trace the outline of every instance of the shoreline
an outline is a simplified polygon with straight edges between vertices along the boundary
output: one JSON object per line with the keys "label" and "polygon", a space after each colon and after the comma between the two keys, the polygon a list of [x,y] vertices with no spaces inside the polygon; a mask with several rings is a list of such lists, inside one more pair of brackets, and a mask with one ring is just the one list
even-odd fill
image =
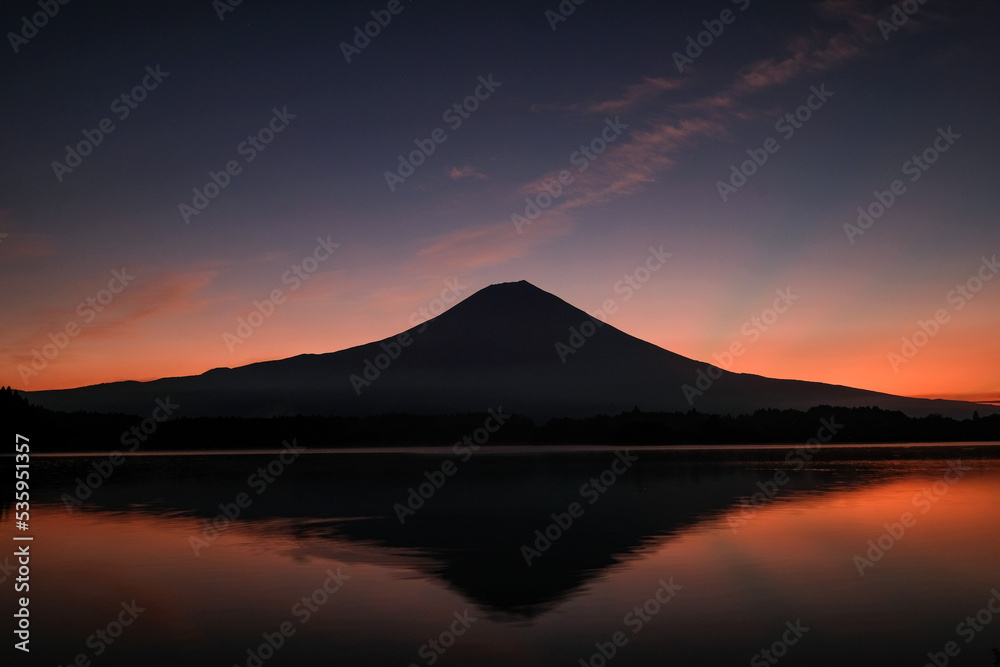
{"label": "shoreline", "polygon": [[[791,452],[812,450],[812,458],[830,460],[858,459],[883,460],[956,457],[961,453],[974,454],[976,458],[1000,458],[1000,441],[957,441],[953,442],[864,443],[830,443],[819,446],[791,443],[708,445],[551,445],[506,444],[481,447],[473,456],[556,456],[567,455],[588,456],[629,450],[663,459],[688,457],[739,461],[781,460]],[[198,456],[248,456],[277,454],[284,450],[272,448],[233,448],[235,449],[121,451],[111,450],[77,452],[73,451],[34,452],[33,457],[46,458],[99,457],[112,455],[125,457]],[[357,446],[308,448],[301,454],[314,456],[454,457],[460,455],[450,446],[395,445],[391,446]],[[0,460],[12,458],[14,454],[0,454]],[[753,454],[751,456],[732,456],[733,453]]]}

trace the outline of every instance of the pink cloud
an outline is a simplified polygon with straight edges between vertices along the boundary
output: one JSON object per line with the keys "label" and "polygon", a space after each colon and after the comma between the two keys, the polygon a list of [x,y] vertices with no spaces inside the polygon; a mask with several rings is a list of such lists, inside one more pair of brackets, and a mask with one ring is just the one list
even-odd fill
{"label": "pink cloud", "polygon": [[448,176],[453,180],[458,180],[468,178],[472,178],[478,180],[486,180],[488,177],[471,165],[466,165],[460,168],[452,167],[448,172]]}
{"label": "pink cloud", "polygon": [[210,307],[213,301],[199,294],[215,279],[218,271],[170,272],[147,275],[126,268],[125,274],[135,274],[135,280],[105,305],[87,305],[87,296],[97,299],[107,277],[102,275],[96,283],[100,287],[80,298],[81,307],[75,306],[69,310],[46,309],[40,318],[37,314],[33,318],[38,324],[29,331],[24,330],[15,338],[0,341],[0,357],[15,365],[31,358],[30,350],[48,342],[48,334],[64,331],[68,323],[73,322],[80,327],[80,336],[90,340],[121,337],[130,333],[133,327],[143,321],[165,314],[193,312]]}
{"label": "pink cloud", "polygon": [[624,112],[636,107],[650,99],[656,97],[664,92],[675,90],[681,87],[683,80],[678,78],[670,79],[646,77],[642,82],[628,85],[621,97],[590,105],[584,109],[589,113],[599,114]]}
{"label": "pink cloud", "polygon": [[458,272],[464,275],[473,270],[501,264],[526,255],[532,247],[570,233],[573,227],[571,220],[557,209],[549,209],[530,224],[531,233],[518,234],[510,219],[500,222],[459,229],[438,236],[427,246],[418,252],[415,259],[408,267],[417,272],[426,266],[433,266],[437,272],[445,271]]}
{"label": "pink cloud", "polygon": [[678,89],[684,84],[684,80],[680,78],[668,79],[660,77],[644,77],[642,81],[627,85],[618,97],[597,102],[581,102],[569,104],[534,104],[530,107],[533,112],[558,112],[570,111],[591,114],[600,114],[621,113],[640,106],[644,103],[657,97],[663,93]]}
{"label": "pink cloud", "polygon": [[[873,40],[872,29],[875,19],[860,9],[857,3],[849,0],[830,0],[816,7],[820,14],[829,20],[848,24],[848,30],[825,35],[814,33],[794,38],[787,44],[784,56],[758,60],[748,66],[728,85],[721,90],[691,103],[673,105],[674,116],[668,120],[654,120],[646,130],[632,129],[627,139],[610,147],[578,181],[576,193],[565,200],[561,207],[567,209],[605,201],[611,197],[632,194],[654,180],[658,174],[673,167],[679,153],[700,139],[725,137],[733,123],[755,115],[739,103],[742,98],[769,88],[787,83],[804,74],[818,74],[863,54],[866,42]],[[651,91],[673,89],[675,84],[647,77],[640,83],[629,86],[620,98],[588,107],[610,109],[648,99]]]}
{"label": "pink cloud", "polygon": [[[641,127],[634,125],[581,173],[573,173],[574,181],[565,188],[553,205],[519,234],[513,225],[506,222],[457,230],[438,237],[417,255],[419,261],[431,261],[465,270],[494,265],[523,256],[531,247],[572,232],[573,224],[570,213],[573,209],[603,202],[637,192],[675,165],[680,152],[706,138],[724,138],[732,124],[755,114],[739,103],[745,97],[791,81],[805,74],[819,74],[863,54],[867,44],[878,35],[872,30],[875,20],[851,0],[828,0],[816,6],[819,15],[832,23],[847,24],[847,29],[825,34],[816,30],[788,41],[783,56],[761,59],[748,65],[734,80],[717,92],[690,103],[673,105],[670,119],[655,119]],[[619,96],[602,102],[581,103],[560,108],[588,113],[615,113],[638,108],[663,93],[680,87],[682,80],[646,77],[639,82],[627,85]],[[540,194],[546,182],[558,177],[557,169],[519,188],[520,195],[531,197]]]}

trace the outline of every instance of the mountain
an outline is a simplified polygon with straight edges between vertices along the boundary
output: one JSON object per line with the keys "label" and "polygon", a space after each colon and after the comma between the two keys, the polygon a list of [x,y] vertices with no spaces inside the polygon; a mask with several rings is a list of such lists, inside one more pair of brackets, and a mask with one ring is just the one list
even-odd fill
{"label": "mountain", "polygon": [[[597,325],[589,314],[525,281],[493,285],[480,290],[433,319],[393,337],[333,353],[304,355],[234,368],[218,368],[196,376],[166,378],[148,382],[116,382],[73,389],[27,392],[30,402],[52,409],[150,414],[157,399],[170,399],[184,416],[367,415],[405,412],[435,414],[482,411],[492,407],[538,419],[587,416],[631,410],[636,406],[645,411],[697,411],[738,414],[764,408],[807,408],[817,405],[876,406],[918,416],[937,413],[962,419],[997,412],[994,406],[956,401],[915,399],[842,386],[721,371],[636,338],[606,324]],[[689,402],[684,385],[704,391]],[[709,381],[708,372],[719,377]]]}

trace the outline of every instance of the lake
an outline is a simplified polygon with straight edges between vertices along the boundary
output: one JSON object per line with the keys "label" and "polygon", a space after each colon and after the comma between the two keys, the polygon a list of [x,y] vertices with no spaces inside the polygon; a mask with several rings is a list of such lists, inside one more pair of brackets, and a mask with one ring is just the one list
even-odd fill
{"label": "lake", "polygon": [[[306,451],[128,456],[110,463],[106,455],[32,457],[31,661],[24,664],[163,665],[518,665],[874,665],[995,665],[1000,647],[1000,458],[989,448],[964,445],[857,449],[829,446],[814,454],[788,446],[700,450],[581,448],[564,449],[487,448],[457,456],[438,449],[338,453]],[[3,601],[8,637],[14,605],[7,561]],[[3,500],[3,535],[15,536],[10,493]],[[0,460],[1,474],[11,475],[12,459]]]}

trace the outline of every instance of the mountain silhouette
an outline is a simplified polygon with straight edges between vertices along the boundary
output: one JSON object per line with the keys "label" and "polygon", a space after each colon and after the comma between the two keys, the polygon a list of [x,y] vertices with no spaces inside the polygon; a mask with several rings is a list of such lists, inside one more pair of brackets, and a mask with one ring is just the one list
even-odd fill
{"label": "mountain silhouette", "polygon": [[[187,417],[211,416],[264,417],[282,415],[372,415],[393,413],[446,414],[483,411],[491,407],[537,419],[614,414],[637,407],[649,411],[689,411],[740,414],[764,408],[803,409],[818,405],[853,407],[876,406],[916,416],[937,413],[962,419],[998,411],[991,406],[969,402],[916,399],[824,383],[774,379],[724,371],[669,351],[625,333],[525,281],[492,285],[480,290],[433,319],[393,337],[332,353],[303,355],[234,368],[218,368],[196,376],[166,378],[148,382],[116,382],[72,389],[27,392],[31,402],[51,409],[148,414],[158,398],[170,397]],[[684,385],[703,391],[689,402]]]}

